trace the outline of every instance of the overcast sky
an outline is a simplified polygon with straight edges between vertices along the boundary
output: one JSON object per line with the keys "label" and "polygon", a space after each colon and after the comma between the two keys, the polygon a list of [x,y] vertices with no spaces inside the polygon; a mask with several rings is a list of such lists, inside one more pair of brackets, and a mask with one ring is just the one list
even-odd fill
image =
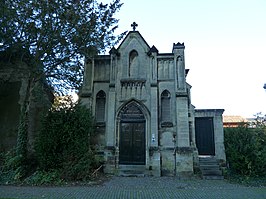
{"label": "overcast sky", "polygon": [[[224,115],[240,115],[246,117],[251,117],[258,112],[262,112],[266,114],[266,92],[263,88],[264,83],[266,83],[266,0],[121,0],[124,4],[116,17],[120,19],[118,33],[128,30],[132,30],[130,25],[134,20],[138,25],[137,30],[139,31],[150,46],[155,45],[160,53],[172,52],[173,43],[181,42],[185,42],[185,58],[186,68],[191,70],[187,77],[187,82],[192,85],[191,93],[192,95],[192,104],[200,109],[205,108],[220,108],[225,109]],[[104,0],[105,4],[110,1]]]}

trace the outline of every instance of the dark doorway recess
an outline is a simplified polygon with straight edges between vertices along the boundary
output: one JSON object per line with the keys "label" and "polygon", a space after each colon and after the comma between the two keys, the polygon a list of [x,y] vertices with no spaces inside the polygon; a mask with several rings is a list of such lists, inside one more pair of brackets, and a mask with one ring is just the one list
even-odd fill
{"label": "dark doorway recess", "polygon": [[145,139],[146,120],[141,110],[139,105],[135,102],[131,102],[124,107],[121,111],[120,119],[121,118],[120,124],[119,155],[119,164],[136,165],[145,165],[146,160]]}
{"label": "dark doorway recess", "polygon": [[120,164],[145,165],[145,122],[139,123],[131,122],[127,123],[123,122],[122,124],[121,122],[120,151]]}
{"label": "dark doorway recess", "polygon": [[213,120],[213,118],[211,117],[197,117],[199,118],[195,118],[195,122],[196,140],[196,145],[198,149],[199,155],[215,155],[214,133]]}

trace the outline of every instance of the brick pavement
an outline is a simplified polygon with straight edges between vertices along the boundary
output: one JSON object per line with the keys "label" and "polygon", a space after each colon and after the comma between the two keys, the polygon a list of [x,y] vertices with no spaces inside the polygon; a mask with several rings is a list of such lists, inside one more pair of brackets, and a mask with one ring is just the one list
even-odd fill
{"label": "brick pavement", "polygon": [[176,178],[168,177],[155,178],[155,177],[113,177],[101,185],[87,186],[76,186],[54,187],[38,187],[0,186],[0,198],[67,198],[88,198],[95,199],[93,198],[102,199],[135,199],[133,198],[140,199],[163,199],[180,198],[184,199],[191,198],[199,199],[203,198],[228,199],[266,199],[266,187],[248,187],[235,184],[231,184],[225,181],[205,180],[180,180]]}

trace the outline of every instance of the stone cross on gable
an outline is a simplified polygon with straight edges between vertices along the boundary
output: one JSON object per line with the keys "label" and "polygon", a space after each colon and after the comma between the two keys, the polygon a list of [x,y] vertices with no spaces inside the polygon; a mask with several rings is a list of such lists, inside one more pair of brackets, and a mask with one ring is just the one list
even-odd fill
{"label": "stone cross on gable", "polygon": [[133,29],[133,31],[135,31],[137,26],[139,25],[135,22],[134,21],[131,25],[131,26]]}

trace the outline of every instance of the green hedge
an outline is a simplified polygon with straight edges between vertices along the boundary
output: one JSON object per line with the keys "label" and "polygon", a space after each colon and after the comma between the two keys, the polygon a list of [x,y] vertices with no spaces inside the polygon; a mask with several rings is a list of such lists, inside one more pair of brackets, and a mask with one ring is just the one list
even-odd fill
{"label": "green hedge", "polygon": [[266,130],[265,126],[256,127],[250,128],[246,123],[241,126],[236,128],[224,128],[225,147],[227,159],[230,169],[234,174],[238,174],[244,176],[257,177],[255,176],[266,177]]}

